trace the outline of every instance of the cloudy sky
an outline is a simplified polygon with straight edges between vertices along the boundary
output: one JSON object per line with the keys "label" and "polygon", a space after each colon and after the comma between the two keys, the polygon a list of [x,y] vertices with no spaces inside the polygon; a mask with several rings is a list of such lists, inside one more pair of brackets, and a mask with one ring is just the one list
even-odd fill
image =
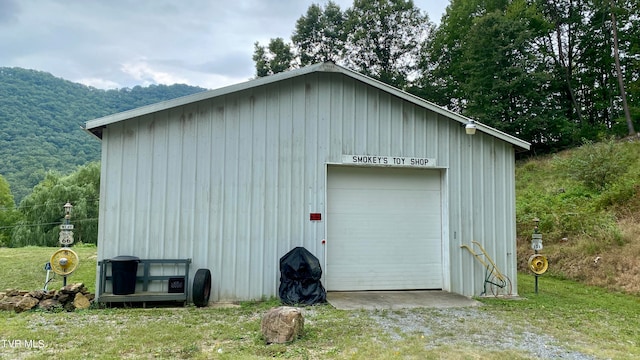
{"label": "cloudy sky", "polygon": [[[326,4],[326,0],[109,0],[0,0],[0,67],[19,67],[49,72],[58,77],[103,89],[129,87],[138,85],[183,83],[211,89],[245,81],[256,75],[251,58],[255,41],[266,44],[270,38],[281,37],[289,40],[297,19],[304,14],[312,3]],[[414,0],[415,5],[428,14],[431,20],[438,23],[450,0]],[[343,10],[352,5],[353,0],[334,0]]]}

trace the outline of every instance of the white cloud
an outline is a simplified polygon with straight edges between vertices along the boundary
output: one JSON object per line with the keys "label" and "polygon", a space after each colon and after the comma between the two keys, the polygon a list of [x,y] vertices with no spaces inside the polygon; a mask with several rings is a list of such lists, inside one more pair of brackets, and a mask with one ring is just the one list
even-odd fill
{"label": "white cloud", "polygon": [[88,86],[100,89],[116,89],[124,87],[116,82],[110,80],[98,78],[80,78],[82,79],[75,80],[75,82]]}
{"label": "white cloud", "polygon": [[[252,58],[254,42],[259,41],[263,44],[276,37],[290,38],[297,19],[304,14],[312,3],[326,4],[327,0],[244,0],[228,2],[217,0],[193,0],[181,3],[170,0],[111,0],[107,2],[46,0],[30,1],[0,0],[0,57],[0,66],[14,66],[50,72],[56,76],[99,88],[132,87],[139,85],[183,83],[211,89],[248,80],[256,74]],[[449,0],[414,0],[415,5],[428,12],[432,21],[437,21]],[[352,5],[353,0],[336,0],[343,10]]]}
{"label": "white cloud", "polygon": [[155,68],[149,64],[146,58],[140,58],[129,62],[123,63],[120,68],[123,73],[140,82],[140,85],[145,86],[153,84],[163,84],[167,85],[179,83],[180,84],[184,84],[188,83],[187,79],[181,76]]}

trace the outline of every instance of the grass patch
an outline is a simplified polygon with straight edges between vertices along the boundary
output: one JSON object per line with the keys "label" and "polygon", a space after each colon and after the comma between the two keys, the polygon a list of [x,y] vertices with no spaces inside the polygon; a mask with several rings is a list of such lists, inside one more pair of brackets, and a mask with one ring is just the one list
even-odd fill
{"label": "grass patch", "polygon": [[[640,357],[640,297],[583,285],[573,281],[547,276],[540,277],[539,294],[534,294],[533,276],[522,273],[519,277],[520,293],[526,300],[509,301],[487,298],[480,299],[485,306],[470,308],[438,309],[427,308],[387,311],[340,311],[328,305],[304,307],[305,331],[302,337],[289,345],[266,345],[260,335],[260,321],[268,310],[281,304],[275,299],[257,302],[246,302],[234,307],[134,308],[97,308],[69,313],[65,312],[49,313],[35,310],[19,314],[0,310],[0,339],[8,341],[22,340],[22,346],[0,345],[0,359],[38,359],[63,358],[110,359],[114,358],[171,359],[362,359],[531,359],[555,357],[569,357],[573,352],[600,358],[631,359]],[[14,287],[29,289],[28,281],[40,288],[44,273],[39,267],[43,257],[56,249],[24,248],[20,249],[0,249],[0,279]],[[14,270],[4,266],[7,259],[13,259],[15,268],[28,261],[38,263],[37,275],[19,274],[19,279],[11,279]],[[76,248],[93,272],[87,275],[87,284],[93,284],[95,277],[95,262],[90,267],[93,248]],[[29,341],[40,346],[24,346]]]}
{"label": "grass patch", "polygon": [[[0,248],[0,292],[10,288],[24,290],[34,290],[43,288],[46,277],[45,265],[50,259],[54,252],[60,249],[52,247],[37,247],[32,246],[20,248]],[[76,270],[67,277],[67,284],[80,282],[84,283],[90,292],[95,292],[96,271],[97,257],[97,247],[94,245],[83,245],[70,248],[79,255],[79,264]],[[49,289],[58,289],[62,287],[63,282],[63,278],[55,274],[54,280],[49,283]],[[54,275],[52,271],[50,276]]]}
{"label": "grass patch", "polygon": [[484,303],[492,307],[492,312],[509,322],[523,324],[531,331],[541,330],[576,350],[602,358],[631,359],[640,357],[640,297],[611,291],[596,286],[587,286],[571,280],[543,276],[539,277],[539,294],[534,293],[535,276],[520,274],[518,278],[520,295],[527,297],[526,301],[500,301],[493,299],[483,299]]}

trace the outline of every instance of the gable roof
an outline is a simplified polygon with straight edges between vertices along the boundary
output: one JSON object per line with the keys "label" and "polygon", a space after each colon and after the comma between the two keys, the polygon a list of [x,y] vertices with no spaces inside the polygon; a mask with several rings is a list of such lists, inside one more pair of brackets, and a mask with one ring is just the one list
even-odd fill
{"label": "gable roof", "polygon": [[[259,78],[245,82],[157,103],[87,121],[84,129],[101,139],[102,129],[108,125],[129,119],[216,97],[225,95],[260,86],[316,72],[327,72],[340,73],[424,108],[463,124],[467,124],[471,119],[416,96],[354,71],[330,62],[325,62],[298,69],[276,74],[271,76]],[[475,122],[477,130],[485,133],[512,144],[520,150],[530,150],[530,143],[481,123]]]}

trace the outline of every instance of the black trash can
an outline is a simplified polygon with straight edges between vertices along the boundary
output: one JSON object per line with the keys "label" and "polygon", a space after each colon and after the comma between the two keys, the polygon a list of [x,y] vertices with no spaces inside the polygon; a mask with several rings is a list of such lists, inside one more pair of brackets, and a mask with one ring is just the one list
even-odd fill
{"label": "black trash can", "polygon": [[140,259],[134,256],[118,256],[111,259],[112,267],[112,277],[113,295],[126,295],[135,293],[137,270]]}

